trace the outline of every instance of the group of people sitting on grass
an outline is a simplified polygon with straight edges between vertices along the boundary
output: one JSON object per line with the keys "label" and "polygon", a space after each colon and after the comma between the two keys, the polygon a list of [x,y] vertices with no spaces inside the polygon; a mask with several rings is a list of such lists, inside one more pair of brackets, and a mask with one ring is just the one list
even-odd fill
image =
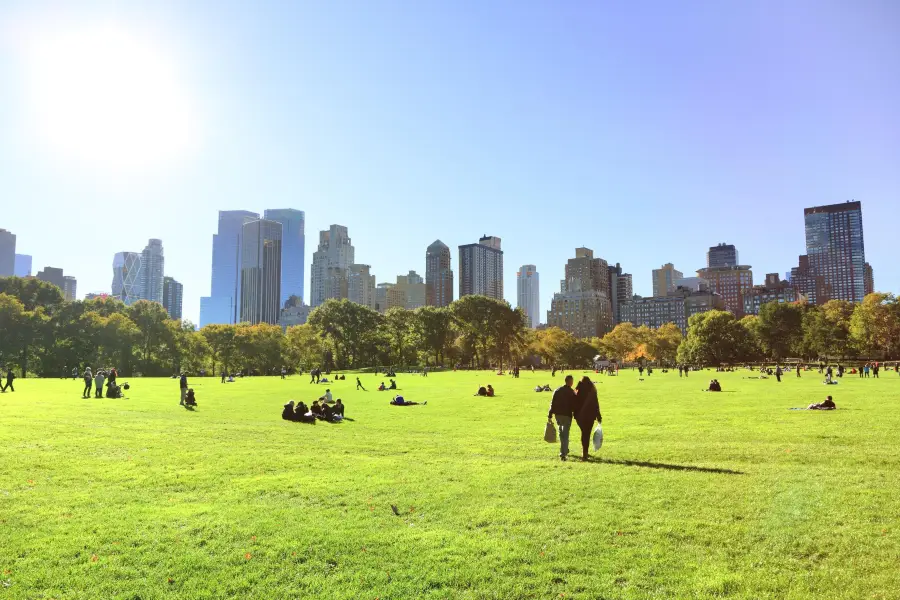
{"label": "group of people sitting on grass", "polygon": [[712,392],[721,392],[722,390],[721,384],[719,383],[717,379],[712,379],[709,384],[707,391]]}
{"label": "group of people sitting on grass", "polygon": [[336,422],[343,420],[345,407],[340,399],[337,399],[332,406],[330,401],[314,401],[311,407],[307,407],[307,405],[301,401],[295,405],[293,399],[283,406],[282,419],[299,422],[313,423],[317,420],[322,420]]}
{"label": "group of people sitting on grass", "polygon": [[386,387],[384,382],[381,382],[381,383],[378,388],[378,391],[394,390],[398,389],[397,386],[396,381],[393,379],[389,379],[390,383],[390,385]]}
{"label": "group of people sitting on grass", "polygon": [[490,397],[494,397],[495,395],[494,388],[489,384],[485,387],[486,386],[479,387],[475,395],[477,396]]}
{"label": "group of people sitting on grass", "polygon": [[[418,405],[421,403],[416,402],[406,401],[402,396],[398,395],[391,400],[390,404],[394,406],[409,406]],[[427,401],[420,404],[427,405]]]}

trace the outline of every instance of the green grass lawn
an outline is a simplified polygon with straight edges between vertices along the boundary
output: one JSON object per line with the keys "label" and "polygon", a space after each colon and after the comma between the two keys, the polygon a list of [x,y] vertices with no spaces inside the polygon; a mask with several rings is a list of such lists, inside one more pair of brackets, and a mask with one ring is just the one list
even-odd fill
{"label": "green grass lawn", "polygon": [[[846,376],[838,386],[825,388],[816,372],[781,382],[744,379],[747,372],[719,374],[725,393],[701,393],[713,373],[694,373],[687,379],[657,371],[640,382],[635,371],[598,379],[606,442],[595,460],[559,462],[557,448],[541,440],[550,393],[533,393],[535,383],[561,384],[561,375],[523,373],[519,380],[486,372],[397,377],[403,396],[429,405],[391,408],[388,393],[373,391],[382,377],[363,375],[368,392],[355,392],[353,377],[329,386],[345,402],[351,422],[309,425],[282,421],[280,408],[289,398],[309,402],[326,388],[309,385],[306,377],[243,379],[231,384],[192,378],[200,407],[191,413],[178,406],[177,380],[132,379],[128,400],[81,399],[81,380],[16,380],[16,392],[0,395],[0,598],[301,598],[306,599],[517,598],[900,598],[900,377],[891,371],[878,380]],[[840,410],[829,412],[787,410],[823,399],[831,392]],[[491,400],[471,396],[479,384],[492,383],[500,396]]]}

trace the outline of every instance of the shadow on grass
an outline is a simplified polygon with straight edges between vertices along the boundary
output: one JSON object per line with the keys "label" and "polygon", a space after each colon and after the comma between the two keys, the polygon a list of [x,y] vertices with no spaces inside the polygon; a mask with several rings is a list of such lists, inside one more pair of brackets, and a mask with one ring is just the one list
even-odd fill
{"label": "shadow on grass", "polygon": [[622,460],[599,458],[591,458],[589,462],[596,462],[616,465],[641,467],[667,470],[700,472],[731,475],[744,475],[744,472],[721,468],[710,468],[691,465],[681,465],[661,463],[656,463],[644,461]]}

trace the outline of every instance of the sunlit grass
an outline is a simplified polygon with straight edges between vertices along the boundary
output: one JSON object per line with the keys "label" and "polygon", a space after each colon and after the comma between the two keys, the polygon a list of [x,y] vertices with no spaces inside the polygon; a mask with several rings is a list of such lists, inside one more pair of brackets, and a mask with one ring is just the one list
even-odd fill
{"label": "sunlit grass", "polygon": [[[374,392],[381,377],[362,375],[369,392],[356,392],[354,377],[329,385],[354,421],[310,425],[281,421],[281,405],[289,399],[310,401],[327,387],[309,385],[307,377],[243,379],[228,385],[213,379],[191,379],[200,406],[192,413],[178,406],[178,382],[166,379],[133,379],[128,400],[82,400],[80,380],[16,380],[16,392],[0,395],[0,597],[7,598],[561,598],[896,598],[900,593],[900,452],[898,448],[900,377],[891,371],[878,380],[846,376],[839,386],[824,387],[818,374],[788,375],[782,382],[743,379],[749,373],[719,374],[725,393],[701,393],[712,373],[694,373],[687,379],[657,371],[643,382],[629,370],[616,378],[598,378],[606,441],[595,462],[561,461],[542,435],[550,394],[530,391],[538,383],[561,384],[562,375],[523,373],[519,380],[486,372],[398,376],[403,396],[429,405],[391,408],[388,392]],[[822,399],[831,392],[840,409],[831,413],[787,410]],[[497,399],[472,397],[479,383],[496,387]]]}

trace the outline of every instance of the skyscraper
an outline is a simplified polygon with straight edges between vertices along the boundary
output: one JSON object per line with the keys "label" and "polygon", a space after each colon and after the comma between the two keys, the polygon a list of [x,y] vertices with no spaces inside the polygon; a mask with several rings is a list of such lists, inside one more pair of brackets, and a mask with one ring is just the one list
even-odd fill
{"label": "skyscraper", "polygon": [[743,295],[745,291],[750,290],[753,286],[753,277],[751,267],[742,265],[728,267],[708,268],[697,270],[697,276],[707,282],[710,291],[723,297],[725,302],[725,307],[735,315],[739,317],[743,316],[744,310]]}
{"label": "skyscraper", "polygon": [[63,269],[46,266],[43,270],[37,272],[36,278],[41,281],[53,284],[59,288],[61,292],[65,295],[65,277]]}
{"label": "skyscraper", "polygon": [[865,255],[861,207],[861,203],[857,201],[849,201],[845,203],[807,208],[804,211],[806,242],[806,253],[809,258],[809,266],[815,274],[822,275],[829,290],[830,298],[860,303],[865,295]]}
{"label": "skyscraper", "polygon": [[282,258],[281,247],[282,224],[275,221],[261,219],[245,223],[242,228],[241,245],[241,322],[277,324],[280,315],[281,299],[280,291]]}
{"label": "skyscraper", "polygon": [[63,279],[63,288],[62,286],[63,295],[66,301],[74,301],[77,297],[77,279],[73,276],[64,276]]}
{"label": "skyscraper", "polygon": [[376,285],[375,276],[370,273],[371,266],[362,264],[351,264],[348,270],[348,283],[347,298],[352,302],[366,306],[375,309],[375,299]]}
{"label": "skyscraper", "polygon": [[183,294],[183,285],[175,280],[171,277],[165,276],[163,284],[163,306],[171,319],[182,319]]}
{"label": "skyscraper", "polygon": [[402,290],[406,297],[405,308],[412,310],[426,305],[426,285],[422,277],[412,270],[406,275],[398,275],[396,279],[396,288]]}
{"label": "skyscraper", "polygon": [[18,277],[27,277],[32,275],[32,256],[21,254],[15,254],[15,260],[14,275]]}
{"label": "skyscraper", "polygon": [[217,233],[213,235],[210,296],[201,298],[200,325],[234,323],[239,320],[241,294],[240,261],[242,226],[245,222],[258,219],[260,214],[242,210],[219,211]]}
{"label": "skyscraper", "polygon": [[347,287],[346,282],[342,287],[339,283],[341,279],[347,280],[349,266],[355,263],[355,251],[348,234],[347,227],[339,225],[331,225],[328,231],[320,231],[318,250],[313,254],[310,297],[310,306],[317,307],[329,298],[347,298]]}
{"label": "skyscraper", "polygon": [[615,266],[608,266],[609,280],[609,293],[613,320],[614,324],[620,323],[620,307],[623,303],[632,299],[633,293],[633,285],[632,274],[624,273],[620,264],[617,262]]}
{"label": "skyscraper", "polygon": [[734,245],[721,243],[716,246],[710,247],[707,253],[707,268],[729,267],[739,265],[738,252]]}
{"label": "skyscraper", "polygon": [[426,250],[426,304],[430,306],[436,306],[440,307],[447,306],[453,301],[453,272],[451,268],[451,253],[449,247],[439,240],[435,240]]}
{"label": "skyscraper", "polygon": [[283,225],[282,258],[281,302],[283,308],[289,297],[295,295],[302,300],[304,296],[305,250],[305,215],[303,211],[292,209],[266,209],[263,218],[279,222]]}
{"label": "skyscraper", "polygon": [[503,300],[503,255],[500,238],[493,236],[483,236],[478,243],[459,246],[460,257],[459,262],[460,275],[459,290],[459,298],[468,295],[482,295],[497,299]]}
{"label": "skyscraper", "polygon": [[152,302],[163,303],[164,256],[161,239],[150,239],[147,245],[142,252],[141,257],[141,298]]}
{"label": "skyscraper", "polygon": [[673,263],[666,263],[659,269],[654,269],[652,273],[653,280],[653,284],[652,288],[654,297],[658,297],[665,296],[676,290],[675,281],[684,277],[683,274],[675,269]]}
{"label": "skyscraper", "polygon": [[141,280],[142,261],[141,254],[133,252],[120,252],[115,254],[113,265],[113,278],[111,288],[112,296],[119,299],[128,306],[141,299]]}
{"label": "skyscraper", "polygon": [[534,328],[540,324],[539,274],[536,270],[536,265],[523,265],[517,273],[517,307],[522,309],[525,313],[526,317],[526,323],[529,327]]}
{"label": "skyscraper", "polygon": [[609,265],[604,259],[594,258],[592,249],[582,248],[575,249],[576,257],[568,260],[565,270],[565,279],[561,281],[560,292],[554,295],[547,316],[547,325],[559,327],[581,338],[600,337],[611,330],[613,324],[612,307],[609,296]]}
{"label": "skyscraper", "polygon": [[0,277],[10,277],[14,275],[15,271],[15,262],[16,236],[10,232],[4,229],[0,229]]}

